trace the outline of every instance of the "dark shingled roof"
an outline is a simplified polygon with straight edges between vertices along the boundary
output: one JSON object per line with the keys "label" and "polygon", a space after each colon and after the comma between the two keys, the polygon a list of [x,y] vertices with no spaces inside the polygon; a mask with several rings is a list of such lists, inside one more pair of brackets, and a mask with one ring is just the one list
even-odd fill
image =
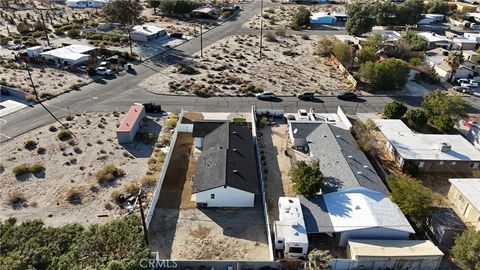
{"label": "dark shingled roof", "polygon": [[312,133],[315,129],[319,127],[323,123],[313,123],[291,122],[290,127],[292,129],[293,137],[296,138],[305,138]]}
{"label": "dark shingled roof", "polygon": [[[192,180],[192,194],[222,186],[227,186],[253,193],[257,193],[259,181],[258,179],[256,159],[251,131],[248,125],[241,125],[228,122],[219,123],[214,121],[212,125],[205,125],[205,122],[200,122],[202,126],[209,128],[216,125],[217,127],[213,129],[208,133],[197,131],[197,134],[204,134],[203,151],[196,164],[195,174]],[[196,121],[194,124],[194,130],[199,128]]]}
{"label": "dark shingled roof", "polygon": [[334,230],[323,196],[317,195],[311,198],[307,198],[303,196],[299,196],[300,204],[301,202],[303,216],[305,223],[307,233],[313,233],[330,232],[334,231]]}
{"label": "dark shingled roof", "polygon": [[193,137],[204,137],[208,134],[210,133],[221,125],[225,123],[225,121],[217,121],[210,120],[206,121],[195,121],[194,124],[192,134]]}
{"label": "dark shingled roof", "polygon": [[306,137],[313,158],[319,160],[320,168],[325,178],[326,183],[324,189],[324,193],[332,192],[354,187],[363,187],[383,193],[388,194],[388,190],[365,155],[358,146],[350,131],[328,124],[321,124]]}

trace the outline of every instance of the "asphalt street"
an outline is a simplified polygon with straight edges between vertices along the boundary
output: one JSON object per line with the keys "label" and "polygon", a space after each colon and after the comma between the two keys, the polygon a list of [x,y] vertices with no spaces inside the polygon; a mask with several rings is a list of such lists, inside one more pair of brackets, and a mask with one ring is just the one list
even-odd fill
{"label": "asphalt street", "polygon": [[[384,105],[393,99],[401,101],[410,106],[416,107],[421,105],[421,97],[410,96],[364,97],[354,102],[341,101],[333,97],[321,97],[311,102],[307,101],[300,101],[294,97],[282,97],[272,102],[257,100],[251,97],[220,97],[204,98],[189,96],[171,96],[157,95],[138,88],[138,84],[153,74],[161,72],[166,67],[176,63],[200,50],[200,39],[198,37],[170,50],[162,53],[134,67],[135,71],[111,80],[100,80],[83,87],[79,90],[64,94],[47,101],[43,102],[58,118],[78,113],[112,111],[126,111],[133,102],[141,102],[152,101],[160,103],[165,111],[179,112],[182,108],[191,111],[207,111],[216,112],[239,111],[250,111],[251,106],[256,106],[260,108],[271,108],[282,109],[286,112],[294,112],[301,108],[307,109],[312,108],[319,112],[335,112],[339,105],[348,113],[375,112],[381,112]],[[55,121],[39,104],[0,118],[0,142],[19,135],[41,126],[49,124]],[[243,11],[233,18],[203,34],[203,46],[205,47],[227,36],[237,34],[256,33],[260,31],[240,27],[260,11],[260,1],[255,1],[245,6]],[[476,97],[464,98],[469,105],[467,111],[471,113],[478,113],[480,109],[480,102]],[[327,28],[323,30],[307,31],[311,34],[324,34],[343,33],[337,29]],[[266,1],[265,7],[273,5]]]}

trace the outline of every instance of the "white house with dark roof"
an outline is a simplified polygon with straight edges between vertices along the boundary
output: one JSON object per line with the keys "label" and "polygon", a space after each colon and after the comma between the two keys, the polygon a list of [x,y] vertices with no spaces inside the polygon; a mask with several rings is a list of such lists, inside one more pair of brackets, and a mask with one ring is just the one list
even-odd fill
{"label": "white house with dark roof", "polygon": [[386,146],[395,158],[400,167],[403,167],[406,160],[415,163],[421,171],[428,172],[469,172],[473,169],[477,169],[480,164],[480,152],[461,135],[439,134],[426,134],[416,133],[406,126],[401,120],[391,119],[376,119],[373,120],[387,140]]}
{"label": "white house with dark roof", "polygon": [[[438,76],[441,81],[446,82],[450,76],[452,72],[452,68],[450,66],[447,62],[449,51],[442,48],[438,48],[427,51],[425,54],[425,62],[433,67]],[[461,65],[455,69],[454,75],[455,79],[466,78],[473,76],[474,72],[474,69],[472,69],[472,64],[470,61],[466,61]]]}
{"label": "white house with dark roof", "polygon": [[257,172],[257,166],[252,135],[249,124],[238,124],[230,122],[212,121],[213,122],[201,121],[194,123],[192,136],[194,137],[196,143],[201,142],[195,145],[202,151],[196,162],[195,173],[192,179],[192,200],[196,202],[198,207],[253,207],[255,202],[255,196],[258,192],[259,184],[259,180]]}
{"label": "white house with dark roof", "polygon": [[480,231],[480,178],[456,178],[454,179],[449,179],[451,186],[448,193],[448,197],[449,201],[453,204],[453,208],[457,214],[474,227],[476,231]]}

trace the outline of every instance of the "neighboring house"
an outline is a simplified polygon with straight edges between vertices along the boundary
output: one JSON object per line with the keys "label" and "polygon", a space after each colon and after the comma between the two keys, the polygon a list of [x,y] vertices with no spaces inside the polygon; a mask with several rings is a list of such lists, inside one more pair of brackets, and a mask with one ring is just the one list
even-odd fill
{"label": "neighboring house", "polygon": [[381,34],[387,38],[387,42],[394,42],[398,41],[401,37],[401,34],[399,32],[395,31],[386,31]]}
{"label": "neighboring house", "polygon": [[283,252],[283,257],[287,259],[296,258],[306,258],[309,244],[300,201],[298,197],[280,197],[278,201],[279,221],[275,221],[273,226],[275,242],[274,245],[275,250]]}
{"label": "neighboring house", "polygon": [[329,13],[323,12],[315,12],[317,13],[312,13],[310,18],[311,24],[315,25],[322,24],[335,24],[337,20],[337,18]]}
{"label": "neighboring house", "polygon": [[28,58],[29,57],[38,57],[43,51],[43,46],[32,46],[34,47],[30,47],[26,49],[27,51]]}
{"label": "neighboring house", "polygon": [[346,251],[348,259],[353,259],[358,261],[357,269],[388,269],[407,270],[411,269],[422,270],[432,270],[439,269],[444,253],[439,249],[429,240],[349,240]]}
{"label": "neighboring house", "polygon": [[[442,48],[438,48],[427,51],[425,54],[425,62],[434,68],[441,82],[446,82],[449,78],[452,70],[448,63],[447,64],[448,55],[450,52]],[[456,79],[473,77],[474,73],[474,70],[464,64],[463,64],[455,70],[454,78]]]}
{"label": "neighboring house", "polygon": [[405,240],[409,239],[410,234],[416,233],[415,232],[399,208],[386,194],[365,188],[361,187],[345,189],[341,191],[329,193],[308,198],[300,195],[300,200],[306,228],[308,234],[322,234],[332,236],[336,244],[340,246],[345,246],[348,240],[357,239],[374,239]]}
{"label": "neighboring house", "polygon": [[480,231],[480,178],[465,178],[461,179],[448,179],[451,184],[450,189],[448,193],[448,198],[453,205],[456,212],[459,216],[464,218],[465,221],[469,223],[474,227],[476,231]]}
{"label": "neighboring house", "polygon": [[433,208],[432,211],[432,215],[427,220],[427,227],[432,239],[438,247],[444,250],[450,250],[454,243],[456,237],[460,234],[467,229],[464,223],[458,216],[453,209],[449,208]]}
{"label": "neighboring house", "polygon": [[[461,2],[448,2],[448,6],[452,9],[456,9],[457,12],[462,13],[475,12],[478,6],[470,4]],[[474,0],[469,0],[472,1]]]}
{"label": "neighboring house", "polygon": [[314,122],[289,121],[289,130],[293,145],[298,147],[308,149],[311,160],[318,160],[322,172],[326,183],[323,192],[331,192],[356,187],[363,187],[384,193],[388,193],[388,191],[373,167],[365,155],[361,150],[349,130],[344,129],[330,124]]}
{"label": "neighboring house", "polygon": [[201,149],[201,154],[196,163],[195,173],[192,179],[192,200],[196,201],[198,207],[254,207],[255,195],[258,193],[259,181],[257,170],[256,153],[255,155],[252,133],[248,124],[237,124],[229,122],[218,122],[198,121],[194,122],[192,135],[194,138],[197,148]]}
{"label": "neighboring house", "polygon": [[422,14],[422,18],[416,23],[419,25],[425,25],[434,23],[443,22],[444,18],[444,15],[442,14]]}
{"label": "neighboring house", "polygon": [[394,157],[398,165],[402,167],[407,160],[416,164],[421,172],[437,172],[458,173],[463,172],[467,173],[474,169],[478,168],[480,163],[480,152],[461,135],[435,134],[427,134],[415,133],[400,120],[394,119],[375,119],[374,121],[387,140],[386,147]]}
{"label": "neighboring house", "polygon": [[338,40],[344,43],[355,45],[360,49],[362,48],[362,47],[361,43],[367,40],[366,39],[366,38],[351,36],[353,35],[334,35]]}
{"label": "neighboring house", "polygon": [[476,52],[472,50],[463,50],[462,53],[464,57],[464,59],[473,63],[476,63],[478,66],[480,63],[480,58],[477,52]]}
{"label": "neighboring house", "polygon": [[478,23],[480,23],[480,12],[472,12],[470,13],[465,13],[464,16],[466,19],[472,19]]}
{"label": "neighboring house", "polygon": [[77,65],[81,64],[90,60],[94,51],[95,51],[95,47],[79,44],[75,44],[60,48],[47,51],[40,53],[40,56],[45,60],[50,60],[54,61],[57,65]]}
{"label": "neighboring house", "polygon": [[446,49],[450,49],[453,43],[454,42],[450,39],[442,35],[437,34],[433,32],[418,32],[418,35],[424,38],[428,43],[428,48],[432,49],[440,47]]}
{"label": "neighboring house", "polygon": [[476,32],[471,32],[467,33],[464,33],[464,37],[477,42],[478,43],[480,43],[480,33]]}
{"label": "neighboring house", "polygon": [[215,14],[216,10],[215,8],[206,6],[208,7],[201,7],[191,11],[190,15],[192,16],[190,17],[201,18],[213,18]]}
{"label": "neighboring house", "polygon": [[457,37],[452,39],[454,44],[453,43],[452,49],[459,50],[475,50],[477,46],[477,41],[473,40],[463,37]]}
{"label": "neighboring house", "polygon": [[105,6],[107,2],[108,1],[102,0],[68,0],[65,2],[68,7],[75,8],[88,8],[86,7],[93,8],[101,8]]}
{"label": "neighboring house", "polygon": [[116,131],[118,141],[120,144],[125,143],[131,143],[133,142],[138,131],[140,127],[142,121],[145,116],[145,110],[143,105],[133,105],[125,115],[121,121]]}
{"label": "neighboring house", "polygon": [[133,27],[133,31],[131,31],[130,36],[132,40],[143,42],[147,42],[158,38],[165,35],[166,31],[162,28],[152,25],[137,25]]}

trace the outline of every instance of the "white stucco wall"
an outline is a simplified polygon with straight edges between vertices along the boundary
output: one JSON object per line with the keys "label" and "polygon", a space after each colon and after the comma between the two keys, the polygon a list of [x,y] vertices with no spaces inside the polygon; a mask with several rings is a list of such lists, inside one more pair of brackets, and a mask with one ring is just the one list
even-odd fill
{"label": "white stucco wall", "polygon": [[345,246],[348,240],[353,239],[381,239],[404,240],[408,240],[410,233],[402,231],[394,230],[381,227],[375,227],[377,228],[372,228],[356,230],[348,231],[341,233],[339,242],[339,246]]}
{"label": "white stucco wall", "polygon": [[[215,188],[210,190],[199,192],[195,194],[196,202],[199,203],[207,203],[209,207],[254,207],[254,194],[249,192],[244,191],[234,188],[226,186],[226,188],[222,186],[222,187]],[[211,198],[211,194],[216,194],[214,199]]]}

